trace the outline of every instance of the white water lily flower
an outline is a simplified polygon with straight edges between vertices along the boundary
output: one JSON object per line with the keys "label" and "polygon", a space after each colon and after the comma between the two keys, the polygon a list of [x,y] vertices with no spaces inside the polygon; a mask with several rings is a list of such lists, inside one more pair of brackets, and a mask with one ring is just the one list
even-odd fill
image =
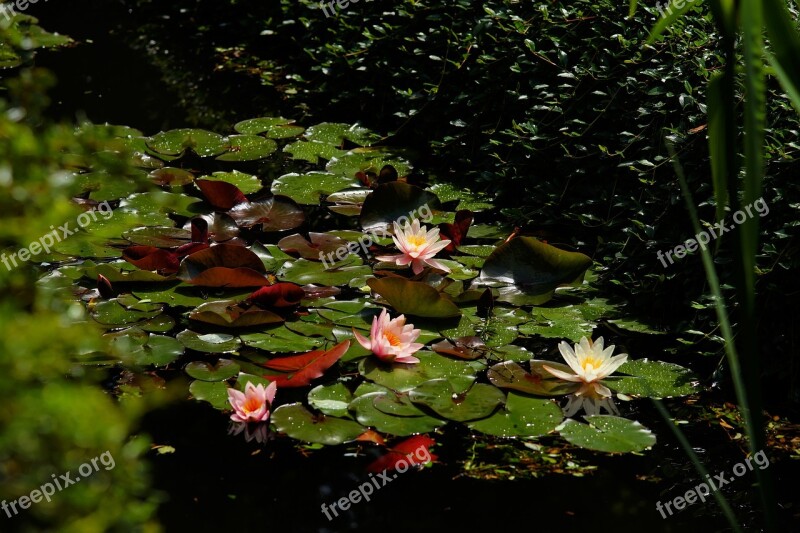
{"label": "white water lily flower", "polygon": [[564,359],[574,374],[543,365],[542,367],[556,377],[567,381],[581,383],[581,387],[575,394],[571,395],[565,408],[565,416],[572,416],[582,408],[590,415],[599,413],[602,408],[612,414],[618,415],[619,411],[613,403],[611,391],[604,385],[599,382],[614,373],[627,359],[627,354],[620,354],[612,357],[614,344],[604,349],[604,340],[601,336],[594,342],[583,336],[579,343],[575,345],[574,349],[565,342],[561,342],[558,347]]}

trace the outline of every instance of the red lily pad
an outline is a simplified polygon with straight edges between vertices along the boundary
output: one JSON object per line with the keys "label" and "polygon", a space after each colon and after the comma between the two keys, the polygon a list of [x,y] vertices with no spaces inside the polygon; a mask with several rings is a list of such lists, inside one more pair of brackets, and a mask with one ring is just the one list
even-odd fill
{"label": "red lily pad", "polygon": [[207,200],[214,208],[222,210],[228,210],[239,204],[248,202],[246,196],[235,186],[227,182],[214,180],[198,179],[195,182]]}
{"label": "red lily pad", "polygon": [[265,276],[266,270],[262,262],[256,254],[244,247],[226,244],[220,244],[192,254],[188,256],[182,261],[178,273],[178,278],[190,284],[209,287],[248,287],[270,285],[269,279]]}
{"label": "red lily pad", "polygon": [[310,232],[308,240],[300,234],[294,234],[281,239],[278,243],[279,248],[286,253],[296,253],[306,259],[315,260],[320,261],[320,254],[335,253],[340,247],[346,247],[350,242],[336,236],[324,233],[318,233]]}
{"label": "red lily pad", "polygon": [[446,295],[439,292],[433,287],[422,282],[416,282],[397,277],[388,277],[377,279],[368,279],[367,283],[371,289],[382,296],[393,307],[400,313],[423,317],[438,318],[461,316],[461,311]]}
{"label": "red lily pad", "polygon": [[327,350],[315,350],[305,354],[294,356],[273,359],[262,365],[268,369],[288,373],[284,375],[270,374],[263,376],[267,379],[276,382],[279,388],[290,387],[300,387],[309,385],[312,380],[320,377],[347,352],[350,346],[350,341],[346,340]]}
{"label": "red lily pad", "polygon": [[228,328],[250,327],[283,322],[284,318],[268,310],[261,309],[257,307],[250,307],[240,306],[236,300],[217,300],[219,301],[208,302],[199,306],[190,313],[189,318],[196,321],[207,323]]}
{"label": "red lily pad", "polygon": [[263,308],[284,308],[297,306],[306,294],[302,287],[292,283],[281,282],[270,286],[263,287],[252,293],[248,298],[250,302]]}
{"label": "red lily pad", "polygon": [[260,224],[263,231],[281,231],[295,228],[301,225],[305,219],[305,215],[302,209],[291,200],[273,197],[262,201],[242,203],[230,210],[229,215],[236,221],[239,226],[250,227]]}
{"label": "red lily pad", "polygon": [[436,443],[432,438],[426,435],[418,435],[407,439],[395,445],[383,456],[371,463],[367,468],[368,471],[374,473],[397,470],[399,466],[403,463],[407,465],[423,465],[438,459],[438,457],[430,453],[430,447]]}

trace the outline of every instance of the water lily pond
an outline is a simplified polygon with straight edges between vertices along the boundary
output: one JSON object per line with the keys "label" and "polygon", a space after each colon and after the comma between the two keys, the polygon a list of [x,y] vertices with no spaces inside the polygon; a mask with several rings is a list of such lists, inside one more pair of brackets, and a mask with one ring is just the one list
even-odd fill
{"label": "water lily pond", "polygon": [[[694,235],[691,193],[705,221],[720,213],[703,149],[684,140],[686,124],[669,126],[687,162],[677,164],[645,125],[634,135],[609,109],[617,94],[594,106],[595,122],[571,117],[592,83],[620,75],[585,57],[595,45],[572,40],[575,21],[596,18],[621,30],[629,53],[658,20],[652,7],[627,20],[628,9],[579,1],[559,14],[547,3],[494,2],[482,8],[454,2],[476,25],[468,27],[445,14],[448,3],[348,4],[329,17],[314,4],[183,1],[167,6],[132,0],[109,6],[86,0],[77,7],[32,5],[5,22],[0,12],[2,81],[0,187],[4,187],[1,284],[5,358],[0,386],[9,405],[0,442],[2,495],[14,511],[0,513],[0,530],[131,531],[259,530],[314,531],[426,531],[528,528],[540,530],[790,531],[799,511],[792,480],[798,473],[797,372],[785,351],[794,338],[787,318],[765,304],[757,328],[765,343],[759,373],[747,359],[747,294],[775,301],[798,290],[790,271],[799,259],[783,239],[793,235],[797,193],[774,160],[791,166],[797,147],[780,133],[771,141],[763,206],[753,217],[772,228],[751,265],[762,277],[753,293],[738,293],[733,266],[741,250],[722,238],[716,250],[674,246]],[[704,105],[707,65],[687,80],[682,111],[693,126],[706,119]],[[72,469],[82,481],[49,494],[44,484]],[[644,115],[662,91],[626,94]],[[775,128],[788,131],[789,102],[780,91]],[[506,67],[518,84],[505,87],[493,67],[523,53]],[[104,451],[115,458],[115,466],[81,470]],[[552,51],[536,35],[536,25],[554,32]],[[713,35],[708,17],[691,14],[698,27]],[[636,138],[652,134],[652,145],[640,146]],[[675,252],[662,267],[659,250]],[[519,38],[519,50],[498,43]],[[711,482],[722,471],[730,484]]]}

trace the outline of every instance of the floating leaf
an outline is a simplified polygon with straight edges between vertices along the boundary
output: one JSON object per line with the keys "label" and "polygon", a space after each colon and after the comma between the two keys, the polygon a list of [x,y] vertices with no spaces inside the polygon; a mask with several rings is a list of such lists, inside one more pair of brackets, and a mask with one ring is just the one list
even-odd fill
{"label": "floating leaf", "polygon": [[[384,230],[403,216],[407,221],[410,213],[414,213],[423,219],[425,213],[432,213],[424,208],[432,210],[439,206],[439,200],[435,195],[418,187],[401,182],[393,182],[380,185],[365,199],[359,220],[363,230],[373,232],[379,230]],[[421,214],[419,208],[423,208]]]}
{"label": "floating leaf", "polygon": [[204,303],[191,312],[189,318],[193,320],[230,328],[249,327],[283,322],[283,317],[272,312],[255,307],[241,308],[236,300],[219,300],[211,302]]}
{"label": "floating leaf", "polygon": [[260,180],[257,176],[235,170],[231,172],[215,172],[210,175],[204,176],[200,179],[207,181],[220,181],[228,183],[234,186],[240,191],[245,194],[251,194],[259,191],[264,187]]}
{"label": "floating leaf", "polygon": [[539,305],[550,299],[558,286],[575,283],[583,279],[583,275],[593,261],[584,254],[562,250],[531,237],[517,237],[496,248],[486,260],[480,278],[483,284],[501,287],[500,294],[497,299],[520,305]]}
{"label": "floating leaf", "polygon": [[316,387],[309,392],[308,397],[309,404],[313,407],[327,415],[331,416],[344,417],[348,416],[348,407],[353,398],[352,394],[345,385],[339,382],[329,385],[321,385]]}
{"label": "floating leaf", "polygon": [[[380,472],[397,470],[401,464],[410,465],[423,465],[429,462],[437,460],[437,456],[430,453],[430,447],[436,443],[433,439],[425,435],[418,435],[405,440],[392,446],[388,453],[383,456],[372,463],[367,467],[367,471],[376,473]],[[419,451],[424,449],[425,453]]]}
{"label": "floating leaf", "polygon": [[250,203],[243,192],[234,185],[225,181],[202,179],[198,179],[195,183],[200,189],[204,196],[214,208],[222,210],[228,210],[240,204]]}
{"label": "floating leaf", "polygon": [[263,133],[268,131],[273,127],[291,124],[295,121],[294,120],[277,117],[261,117],[242,121],[235,124],[234,129],[238,132],[244,134],[249,134],[253,135]]}
{"label": "floating leaf", "polygon": [[593,450],[612,453],[626,453],[642,451],[656,444],[656,439],[652,432],[636,421],[609,415],[593,415],[584,417],[588,424],[584,424],[568,418],[557,428],[562,437],[574,445]]}
{"label": "floating leaf", "polygon": [[375,383],[396,391],[407,391],[427,381],[438,378],[469,377],[474,378],[479,370],[486,368],[482,363],[456,360],[423,350],[415,353],[414,356],[420,359],[420,363],[414,364],[383,363],[371,356],[359,362],[359,371],[362,376]]}
{"label": "floating leaf", "polygon": [[239,204],[229,211],[229,215],[241,226],[250,227],[261,224],[263,231],[278,231],[292,229],[301,225],[305,219],[304,211],[292,201],[272,197],[264,200]]}
{"label": "floating leaf", "polygon": [[505,406],[487,418],[471,422],[467,425],[472,429],[490,435],[502,437],[536,437],[548,434],[555,429],[563,419],[561,408],[552,400],[534,398],[509,391],[505,402]]}
{"label": "floating leaf", "polygon": [[444,295],[431,286],[421,282],[410,281],[400,277],[389,277],[377,279],[371,279],[366,282],[371,289],[382,296],[399,313],[423,317],[438,318],[455,317],[461,314],[460,309]]}
{"label": "floating leaf", "polygon": [[309,127],[306,131],[304,136],[311,141],[315,141],[329,144],[338,145],[342,144],[345,139],[362,146],[370,144],[381,138],[367,129],[356,125],[350,125],[342,123],[322,123]]}
{"label": "floating leaf", "polygon": [[565,381],[557,378],[542,368],[542,363],[558,370],[568,371],[563,364],[546,361],[542,362],[532,362],[532,372],[527,372],[517,363],[513,361],[506,361],[494,365],[487,371],[487,377],[495,386],[506,389],[511,389],[541,396],[558,396],[575,392],[580,386],[579,384]]}
{"label": "floating leaf", "polygon": [[264,275],[266,271],[262,262],[256,254],[244,247],[225,244],[220,244],[192,254],[186,257],[181,263],[178,274],[178,278],[194,285],[212,287],[249,287],[269,285],[269,279]]}
{"label": "floating leaf", "polygon": [[[296,253],[305,259],[314,260],[320,260],[321,255],[333,254],[342,247],[346,247],[350,242],[330,234],[309,232],[309,240],[299,234],[295,234],[285,237],[278,242],[278,246],[285,252],[290,253]],[[358,245],[356,242],[350,247],[357,249]],[[330,264],[334,260],[328,260]]]}
{"label": "floating leaf", "polygon": [[188,149],[192,149],[196,154],[204,157],[213,156],[223,153],[226,149],[225,138],[218,134],[199,129],[178,129],[160,133],[147,140],[148,148],[160,154],[172,156],[180,156]]}
{"label": "floating leaf", "polygon": [[627,374],[631,377],[622,377],[614,376],[603,381],[609,388],[624,394],[656,398],[666,398],[693,394],[699,391],[699,380],[695,374],[689,370],[678,365],[659,361],[650,361],[646,359],[629,360],[617,369],[617,374]]}
{"label": "floating leaf", "polygon": [[278,407],[272,414],[271,419],[277,430],[295,439],[307,442],[328,445],[335,445],[354,440],[365,431],[363,427],[355,421],[321,415],[315,415],[310,412],[299,402]]}
{"label": "floating leaf", "polygon": [[189,391],[193,397],[197,400],[209,402],[216,409],[221,409],[231,408],[228,399],[228,386],[222,381],[209,381],[195,380],[189,386]]}
{"label": "floating leaf", "polygon": [[339,149],[334,145],[326,143],[315,141],[308,142],[304,141],[297,141],[285,146],[283,151],[292,155],[293,159],[305,160],[313,164],[318,164],[320,157],[329,160],[338,155],[346,153]]}
{"label": "floating leaf", "polygon": [[288,373],[284,375],[272,375],[264,376],[277,383],[279,388],[290,387],[299,387],[309,385],[311,381],[322,376],[326,370],[335,364],[347,351],[350,345],[350,341],[343,341],[327,351],[317,350],[302,355],[272,359],[263,365],[267,369]]}
{"label": "floating leaf", "polygon": [[274,140],[255,135],[232,135],[226,139],[226,144],[227,152],[215,158],[220,161],[252,161],[262,159],[268,156],[277,150],[277,145]]}
{"label": "floating leaf", "polygon": [[198,380],[211,382],[224,381],[239,375],[240,368],[238,364],[233,361],[226,359],[220,359],[215,366],[203,361],[196,361],[188,363],[184,369],[188,375]]}
{"label": "floating leaf", "polygon": [[177,187],[189,184],[194,181],[194,175],[190,172],[183,169],[172,167],[162,167],[151,172],[148,176],[150,180],[159,185],[173,187]]}
{"label": "floating leaf", "polygon": [[439,415],[447,419],[461,422],[483,418],[490,416],[495,409],[505,401],[505,396],[500,390],[493,386],[481,383],[473,384],[463,390],[454,387],[450,379],[436,379],[420,384],[408,393],[412,402],[428,407]]}
{"label": "floating leaf", "polygon": [[[190,330],[184,330],[176,335],[176,339],[187,348],[206,353],[222,353],[236,351],[241,345],[241,341],[237,337],[227,334],[218,333],[200,334]],[[189,374],[198,379],[204,379],[195,375]],[[238,371],[233,375],[238,374]]]}
{"label": "floating leaf", "polygon": [[274,353],[283,353],[307,351],[317,348],[323,344],[326,339],[321,337],[312,337],[308,335],[299,334],[289,330],[285,325],[276,328],[272,328],[262,332],[242,334],[240,339],[248,346]]}
{"label": "floating leaf", "polygon": [[386,392],[375,392],[362,395],[353,400],[350,407],[359,423],[365,426],[373,427],[380,432],[398,436],[406,436],[418,433],[424,433],[432,431],[446,423],[446,421],[429,416],[417,408],[415,416],[399,416],[388,414],[377,409],[374,404],[375,400],[386,395]]}
{"label": "floating leaf", "polygon": [[358,185],[358,181],[351,177],[345,177],[325,172],[312,172],[304,174],[290,173],[277,178],[273,183],[271,189],[273,194],[287,196],[299,204],[310,205],[320,205],[321,197]]}

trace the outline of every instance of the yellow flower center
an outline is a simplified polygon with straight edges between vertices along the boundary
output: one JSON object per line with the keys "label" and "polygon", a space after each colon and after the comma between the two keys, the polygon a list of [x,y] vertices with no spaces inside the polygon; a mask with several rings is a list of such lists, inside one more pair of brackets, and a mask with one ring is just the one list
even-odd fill
{"label": "yellow flower center", "polygon": [[257,411],[261,406],[261,402],[256,398],[252,397],[247,399],[245,403],[243,404],[242,409],[247,413],[251,413]]}
{"label": "yellow flower center", "polygon": [[401,344],[401,341],[399,337],[393,333],[389,331],[385,331],[384,334],[385,338],[387,339],[391,346],[395,347]]}
{"label": "yellow flower center", "polygon": [[406,238],[407,243],[415,247],[419,247],[427,243],[424,235],[412,235]]}
{"label": "yellow flower center", "polygon": [[591,357],[587,357],[581,361],[581,366],[585,371],[588,365],[591,365],[593,370],[597,370],[601,366],[603,362],[601,359],[597,359],[590,356]]}

